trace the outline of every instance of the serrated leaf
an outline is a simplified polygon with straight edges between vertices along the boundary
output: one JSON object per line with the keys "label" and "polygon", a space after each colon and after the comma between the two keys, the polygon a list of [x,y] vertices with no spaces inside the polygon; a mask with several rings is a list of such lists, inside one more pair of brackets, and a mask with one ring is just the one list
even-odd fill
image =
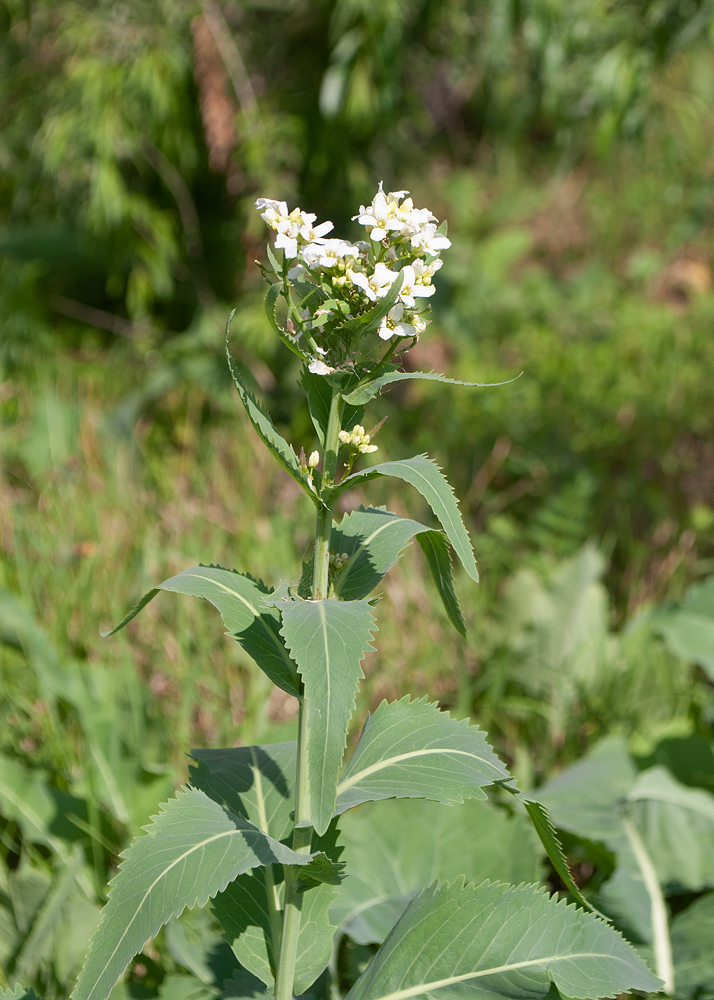
{"label": "serrated leaf", "polygon": [[230,371],[234,382],[252,425],[268,449],[282,467],[308,495],[314,502],[319,503],[317,496],[309,484],[307,474],[302,472],[298,458],[292,447],[280,434],[267,413],[259,404],[240,376],[237,365],[231,353],[228,341],[228,333],[231,320],[236,310],[229,317],[226,327],[226,354]]}
{"label": "serrated leaf", "polygon": [[517,887],[487,882],[477,887],[457,881],[449,885],[435,885],[423,890],[411,903],[375,957],[348,994],[349,1000],[401,1000],[420,995],[460,998],[546,997],[553,981],[560,992],[571,998],[613,997],[632,988],[657,993],[662,982],[650,972],[634,950],[617,932],[593,915],[550,899],[547,890],[525,885]]}
{"label": "serrated leaf", "polygon": [[290,817],[293,805],[296,758],[296,742],[273,745],[216,749],[193,749],[190,754],[196,763],[190,767],[189,783],[202,791],[229,811],[243,817],[276,840],[284,840],[293,828]]}
{"label": "serrated leaf", "polygon": [[269,837],[245,820],[225,810],[202,792],[187,788],[164,805],[145,835],[134,841],[124,854],[120,870],[112,881],[109,899],[103,910],[99,926],[91,941],[88,958],[72,995],[75,1000],[105,1000],[129,962],[171,917],[176,917],[187,907],[204,904],[237,876],[252,868],[273,863],[290,864],[307,864],[311,856],[298,854]]}
{"label": "serrated leaf", "polygon": [[[269,988],[273,990],[276,965],[282,930],[281,909],[283,904],[284,890],[282,870],[271,866],[240,877],[228,886],[213,902],[213,909],[223,928],[225,937],[239,962]],[[313,883],[301,897],[301,917],[293,991],[299,994],[308,989],[324,969],[329,961],[336,924],[330,919],[329,912],[337,893],[333,885]],[[312,847],[318,858],[326,859],[331,867],[341,867],[337,859],[342,849],[336,846],[336,829],[334,823],[324,838],[313,837]],[[299,869],[300,874],[311,865]]]}
{"label": "serrated leaf", "polygon": [[574,880],[571,873],[561,844],[546,808],[543,804],[515,790],[504,783],[502,787],[514,794],[523,805],[554,869],[574,898],[589,911],[598,913],[598,916],[603,916],[583,895]]}
{"label": "serrated leaf", "polygon": [[507,779],[508,772],[489,746],[484,733],[466,720],[458,721],[425,699],[412,702],[408,696],[394,703],[382,702],[373,715],[368,717],[356,748],[338,783],[335,811],[341,813],[363,802],[381,799],[410,797],[431,799],[448,804],[463,802],[465,798],[486,798],[482,788],[496,780]]}
{"label": "serrated leaf", "polygon": [[515,816],[484,801],[470,801],[445,810],[438,802],[405,799],[370,803],[347,813],[340,819],[340,837],[344,845],[348,875],[330,912],[342,931],[359,944],[382,943],[414,894],[437,879],[452,880],[462,874],[477,884],[487,878],[503,878],[514,883],[537,880],[541,877],[540,845],[527,819],[521,813]]}
{"label": "serrated leaf", "polygon": [[466,633],[466,628],[454,587],[453,581],[450,548],[447,538],[437,530],[418,534],[417,541],[425,557],[438,592],[450,621],[461,635],[465,637]]}
{"label": "serrated leaf", "polygon": [[26,987],[16,984],[12,988],[4,989],[0,988],[0,1000],[41,1000],[31,987]]}
{"label": "serrated leaf", "polygon": [[344,491],[360,483],[384,476],[394,476],[414,486],[427,501],[441,524],[468,574],[474,581],[478,581],[478,573],[471,543],[463,523],[453,491],[437,464],[424,454],[407,460],[382,463],[347,477],[324,493],[326,502],[332,505]]}
{"label": "serrated leaf", "polygon": [[338,774],[346,743],[347,730],[354,705],[359,681],[362,676],[361,661],[368,649],[376,624],[366,601],[340,601],[329,600],[282,601],[278,604],[283,616],[282,635],[303,679],[306,743],[312,824],[320,835],[327,831],[334,809]]}
{"label": "serrated leaf", "polygon": [[352,405],[364,405],[378,394],[386,385],[405,380],[426,380],[469,387],[493,387],[508,384],[515,379],[497,383],[480,383],[468,382],[452,379],[436,372],[409,372],[389,371],[379,376],[371,382],[359,386],[343,398]]}
{"label": "serrated leaf", "polygon": [[161,590],[202,598],[210,602],[220,613],[229,635],[235,638],[274,683],[289,694],[300,695],[295,667],[280,635],[280,618],[275,609],[263,603],[268,591],[248,576],[216,566],[199,566],[188,569],[163,582],[146,594],[116,627],[102,635],[111,636],[127,625]]}
{"label": "serrated leaf", "polygon": [[309,864],[300,868],[297,874],[297,881],[298,889],[303,892],[320,885],[339,886],[344,879],[344,862],[334,862],[323,853],[318,853],[312,859]]}

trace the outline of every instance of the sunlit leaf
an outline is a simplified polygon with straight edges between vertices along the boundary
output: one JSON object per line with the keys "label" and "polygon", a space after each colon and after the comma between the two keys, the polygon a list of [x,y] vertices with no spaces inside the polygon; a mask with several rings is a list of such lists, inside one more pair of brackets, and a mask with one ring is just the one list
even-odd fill
{"label": "sunlit leaf", "polygon": [[100,924],[91,942],[88,957],[73,994],[74,1000],[105,1000],[129,962],[170,917],[176,917],[187,907],[202,906],[237,876],[252,868],[275,863],[307,864],[311,856],[298,854],[268,836],[247,821],[225,810],[202,792],[188,788],[164,805],[145,835],[134,841],[124,854],[119,872],[112,881],[109,899],[102,912]]}
{"label": "sunlit leaf", "polygon": [[337,485],[325,491],[325,501],[331,504],[346,490],[372,479],[384,476],[393,476],[409,483],[417,489],[427,501],[440,522],[469,576],[474,580],[478,581],[478,573],[472,547],[461,517],[453,490],[435,462],[423,454],[407,460],[382,463],[346,477]]}
{"label": "sunlit leaf", "polygon": [[360,664],[365,653],[371,648],[370,641],[376,626],[367,601],[341,601],[329,600],[282,601],[278,604],[283,616],[282,632],[287,646],[296,662],[304,684],[304,710],[312,824],[320,835],[326,831],[334,811],[338,773],[346,743],[347,728],[354,707],[358,683],[363,674]]}
{"label": "sunlit leaf", "polygon": [[229,635],[236,639],[275,684],[290,694],[298,695],[299,691],[295,668],[280,635],[280,616],[274,608],[263,604],[268,591],[249,577],[217,566],[198,566],[186,570],[165,581],[146,594],[116,627],[103,635],[113,635],[128,624],[161,590],[207,599],[220,613]]}
{"label": "sunlit leaf", "polygon": [[486,882],[477,887],[458,880],[452,884],[425,888],[411,903],[375,957],[349,993],[349,1000],[402,1000],[422,994],[455,998],[546,997],[553,981],[560,992],[570,998],[610,997],[634,989],[657,992],[661,981],[650,972],[631,946],[613,929],[593,915],[548,897],[547,890],[525,885],[517,887]]}
{"label": "sunlit leaf", "polygon": [[363,802],[387,798],[426,798],[449,804],[463,802],[465,798],[486,798],[482,787],[508,777],[508,772],[488,744],[484,733],[466,720],[458,721],[425,699],[412,702],[408,696],[394,703],[382,702],[373,715],[368,716],[355,751],[340,778],[337,788],[336,812],[340,813]]}
{"label": "sunlit leaf", "polygon": [[468,387],[491,387],[505,385],[509,382],[489,383],[482,383],[466,382],[449,378],[441,374],[433,372],[410,372],[390,371],[365,384],[359,386],[344,397],[347,402],[353,405],[363,405],[376,396],[386,385],[405,380],[426,380]]}

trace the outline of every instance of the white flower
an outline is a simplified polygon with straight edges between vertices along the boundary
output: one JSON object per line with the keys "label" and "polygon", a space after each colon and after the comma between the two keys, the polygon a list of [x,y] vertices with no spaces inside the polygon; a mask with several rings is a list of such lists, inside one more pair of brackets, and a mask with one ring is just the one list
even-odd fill
{"label": "white flower", "polygon": [[402,270],[403,280],[399,295],[400,301],[406,305],[412,308],[416,305],[415,297],[428,297],[435,293],[435,289],[433,285],[416,284],[416,276],[414,267],[410,265],[406,265]]}
{"label": "white flower", "polygon": [[290,259],[297,257],[298,247],[297,238],[281,232],[279,232],[275,240],[275,247],[278,249],[283,249],[285,258]]}
{"label": "white flower", "polygon": [[442,249],[446,249],[451,246],[451,242],[448,238],[437,232],[437,227],[432,223],[428,223],[420,228],[411,238],[411,244],[413,248],[421,250],[431,254],[436,254]]}
{"label": "white flower", "polygon": [[318,240],[310,243],[301,250],[301,257],[306,266],[311,269],[317,267],[325,267],[332,268],[348,257],[356,257],[359,252],[357,247],[341,239],[329,239],[319,238]]}
{"label": "white flower", "polygon": [[371,241],[381,241],[387,236],[389,231],[398,232],[404,229],[404,223],[397,211],[399,198],[409,192],[391,192],[385,196],[381,182],[370,206],[361,206],[359,215],[355,217],[359,223],[368,228]]}
{"label": "white flower", "polygon": [[333,373],[336,369],[327,365],[322,361],[318,359],[312,360],[308,366],[308,371],[313,374],[326,375]]}
{"label": "white flower", "polygon": [[[304,222],[299,231],[302,239],[307,243],[312,243],[323,237],[334,228],[333,222],[328,221],[324,222],[315,227],[311,226],[316,216],[312,216],[311,222]],[[302,213],[303,219],[307,216],[307,213]]]}
{"label": "white flower", "polygon": [[263,198],[258,198],[255,203],[255,207],[259,210],[264,209],[260,216],[272,229],[277,229],[279,222],[288,217],[288,210],[286,202]]}
{"label": "white flower", "polygon": [[401,337],[411,337],[416,335],[417,331],[414,325],[406,320],[413,320],[413,315],[409,314],[405,319],[404,314],[404,307],[399,301],[390,311],[387,317],[383,319],[378,331],[380,338],[384,340],[389,340],[392,336]]}

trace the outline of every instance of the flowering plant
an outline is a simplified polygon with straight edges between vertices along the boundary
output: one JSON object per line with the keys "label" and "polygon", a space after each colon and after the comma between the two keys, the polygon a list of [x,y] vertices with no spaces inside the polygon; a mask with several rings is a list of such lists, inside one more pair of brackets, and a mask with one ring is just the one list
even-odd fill
{"label": "flowering plant", "polygon": [[375,361],[375,337],[390,344],[382,361],[413,345],[427,326],[425,301],[436,291],[432,279],[441,266],[440,251],[450,246],[445,226],[437,227],[437,218],[427,209],[416,209],[407,191],[384,193],[381,184],[370,205],[361,207],[355,219],[365,228],[368,239],[354,243],[326,236],[335,228],[330,221],[315,225],[316,216],[297,208],[289,212],[285,202],[261,198],[255,203],[266,223],[276,232],[275,248],[282,251],[281,262],[269,251],[269,266],[262,269],[269,282],[275,281],[287,305],[287,328],[280,333],[292,349],[308,362],[309,372],[325,375]]}
{"label": "flowering plant", "polygon": [[[400,372],[390,358],[419,338],[446,236],[427,209],[415,209],[404,191],[384,194],[381,188],[356,217],[369,239],[353,244],[327,237],[332,225],[278,201],[258,200],[264,218],[277,234],[264,271],[270,282],[265,304],[269,320],[285,344],[303,360],[302,381],[319,446],[297,454],[249,390],[226,348],[236,388],[257,433],[285,471],[304,489],[316,509],[315,548],[297,583],[268,587],[251,576],[212,565],[195,566],[156,586],[116,628],[129,622],[160,590],[205,598],[217,608],[227,629],[275,685],[298,700],[298,741],[267,746],[194,751],[190,779],[125,853],[73,996],[77,1000],[106,1000],[124,969],[151,936],[185,908],[209,902],[233,957],[232,977],[207,996],[289,1000],[310,990],[315,997],[340,997],[339,942],[343,937],[381,946],[352,984],[347,1000],[402,1000],[423,995],[451,1000],[491,1000],[495,997],[588,998],[659,988],[660,982],[616,931],[598,916],[573,880],[543,806],[522,795],[477,726],[455,719],[427,699],[384,702],[366,720],[352,754],[343,761],[364,658],[376,629],[372,593],[412,539],[420,545],[449,618],[460,633],[466,630],[452,580],[451,548],[473,581],[478,579],[473,549],[451,488],[436,464],[422,454],[351,471],[354,459],[377,450],[361,423],[365,405],[391,383],[411,377],[453,382],[436,373]],[[559,904],[540,886],[483,881],[482,868],[474,885],[452,875],[467,865],[452,845],[473,833],[473,828],[445,843],[442,861],[385,896],[381,876],[375,890],[353,841],[342,862],[341,824],[348,829],[356,806],[375,822],[380,799],[421,799],[451,805],[484,798],[487,785],[511,792],[525,807],[557,872],[580,907]],[[337,502],[351,488],[381,476],[397,477],[415,487],[427,501],[443,530],[376,508],[363,506],[335,521]],[[367,854],[379,854],[388,831],[366,823]],[[400,831],[406,856],[416,850],[408,823]],[[276,313],[281,295],[285,306],[284,326]]]}

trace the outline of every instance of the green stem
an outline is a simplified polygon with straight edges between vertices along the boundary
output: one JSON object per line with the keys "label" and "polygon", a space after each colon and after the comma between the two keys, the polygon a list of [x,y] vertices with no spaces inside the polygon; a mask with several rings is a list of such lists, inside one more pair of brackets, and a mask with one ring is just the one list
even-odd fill
{"label": "green stem", "polygon": [[[285,892],[281,944],[276,975],[275,1000],[291,1000],[292,996],[301,917],[302,895],[298,890],[296,873],[293,867],[285,866]],[[310,851],[313,831],[310,818],[309,774],[306,747],[306,721],[305,700],[304,692],[299,711],[294,823],[292,846],[294,851],[307,855]],[[329,574],[329,557],[332,521],[332,508],[319,510],[317,516],[312,599],[319,600],[327,597]],[[333,387],[331,405],[326,433],[322,480],[323,487],[335,482],[339,447],[339,435],[344,404],[339,388]]]}
{"label": "green stem", "polygon": [[669,933],[667,911],[659,880],[648,852],[637,830],[631,820],[624,818],[624,825],[647,891],[650,898],[651,912],[651,921],[655,959],[656,973],[664,982],[663,992],[669,995],[674,994],[674,968],[671,941]]}

